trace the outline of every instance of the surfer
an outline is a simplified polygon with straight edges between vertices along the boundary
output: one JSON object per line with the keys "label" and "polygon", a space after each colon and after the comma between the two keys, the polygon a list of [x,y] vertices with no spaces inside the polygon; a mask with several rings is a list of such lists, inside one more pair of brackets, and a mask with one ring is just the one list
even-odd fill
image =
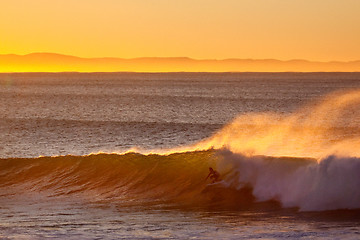
{"label": "surfer", "polygon": [[220,180],[220,174],[216,171],[212,169],[214,168],[209,167],[209,169],[210,173],[208,175],[205,180],[207,180],[210,176],[210,178],[212,181],[212,183],[214,183]]}

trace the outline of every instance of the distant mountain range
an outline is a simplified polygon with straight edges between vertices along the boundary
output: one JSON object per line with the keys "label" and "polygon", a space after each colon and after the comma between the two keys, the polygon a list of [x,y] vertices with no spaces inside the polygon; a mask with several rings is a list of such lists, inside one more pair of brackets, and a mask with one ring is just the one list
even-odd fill
{"label": "distant mountain range", "polygon": [[249,59],[199,60],[183,57],[164,58],[160,57],[151,57],[127,59],[117,58],[83,58],[52,53],[34,53],[26,55],[22,55],[8,54],[0,55],[0,72],[360,72],[360,60],[356,61],[342,62],[338,61],[324,62],[319,62],[303,60],[294,60],[284,61],[272,59],[265,59],[261,60],[255,59]]}

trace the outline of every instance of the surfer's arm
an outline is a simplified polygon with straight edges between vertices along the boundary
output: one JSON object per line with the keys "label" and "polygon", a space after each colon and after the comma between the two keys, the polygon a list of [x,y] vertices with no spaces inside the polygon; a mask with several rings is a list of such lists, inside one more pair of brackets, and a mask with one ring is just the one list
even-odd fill
{"label": "surfer's arm", "polygon": [[211,174],[212,173],[209,173],[205,180],[207,180]]}

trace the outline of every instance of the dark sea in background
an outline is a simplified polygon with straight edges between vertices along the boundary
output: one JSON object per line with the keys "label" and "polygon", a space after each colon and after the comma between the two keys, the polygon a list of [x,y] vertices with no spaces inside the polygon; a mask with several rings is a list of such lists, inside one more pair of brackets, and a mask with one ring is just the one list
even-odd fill
{"label": "dark sea in background", "polygon": [[306,103],[334,91],[360,88],[360,74],[356,73],[168,73],[155,74],[141,73],[62,73],[58,74],[48,73],[32,74],[0,74],[0,158],[68,155],[82,155],[102,151],[123,151],[133,147],[149,149],[158,148],[170,148],[193,143],[210,136],[240,114],[269,112],[290,113]]}
{"label": "dark sea in background", "polygon": [[[328,157],[323,162],[340,170],[322,175],[323,165],[301,155],[291,160],[271,156],[253,157],[236,152],[217,148],[183,151],[175,150],[195,145],[211,137],[240,116],[266,114],[289,116],[305,105],[311,108],[321,98],[335,92],[353,92],[360,89],[360,73],[30,73],[32,74],[0,74],[0,239],[39,239],[48,238],[71,239],[297,239],[360,239],[360,160],[357,155]],[[307,179],[321,177],[321,184],[312,185],[313,193],[296,195],[305,188],[296,180],[295,174],[308,175]],[[217,166],[223,178],[222,184],[214,185],[205,182],[209,166]],[[338,125],[352,133],[352,141],[357,143],[359,126]],[[279,186],[261,189],[258,185],[263,181],[269,184],[278,176]],[[291,187],[279,184],[287,181],[293,183],[293,189],[299,189],[290,200],[286,198]],[[250,169],[255,169],[245,181],[242,174]],[[167,150],[173,154],[143,154],[150,151],[154,153]],[[360,106],[355,102],[351,111],[360,112]],[[254,177],[255,172],[270,178]],[[353,122],[360,122],[356,113]],[[295,176],[289,180],[288,174]]]}

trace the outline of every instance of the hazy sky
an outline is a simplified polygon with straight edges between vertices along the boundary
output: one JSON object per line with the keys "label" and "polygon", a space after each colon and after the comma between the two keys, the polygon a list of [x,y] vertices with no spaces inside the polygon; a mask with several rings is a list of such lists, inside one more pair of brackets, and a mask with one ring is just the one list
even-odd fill
{"label": "hazy sky", "polygon": [[0,54],[25,54],[35,52],[52,52],[87,57],[121,57],[125,58],[144,57],[176,57],[185,56],[198,59],[253,58],[261,59],[274,58],[283,60],[294,59],[302,59],[326,61],[333,60],[360,60],[360,0],[0,0]]}

